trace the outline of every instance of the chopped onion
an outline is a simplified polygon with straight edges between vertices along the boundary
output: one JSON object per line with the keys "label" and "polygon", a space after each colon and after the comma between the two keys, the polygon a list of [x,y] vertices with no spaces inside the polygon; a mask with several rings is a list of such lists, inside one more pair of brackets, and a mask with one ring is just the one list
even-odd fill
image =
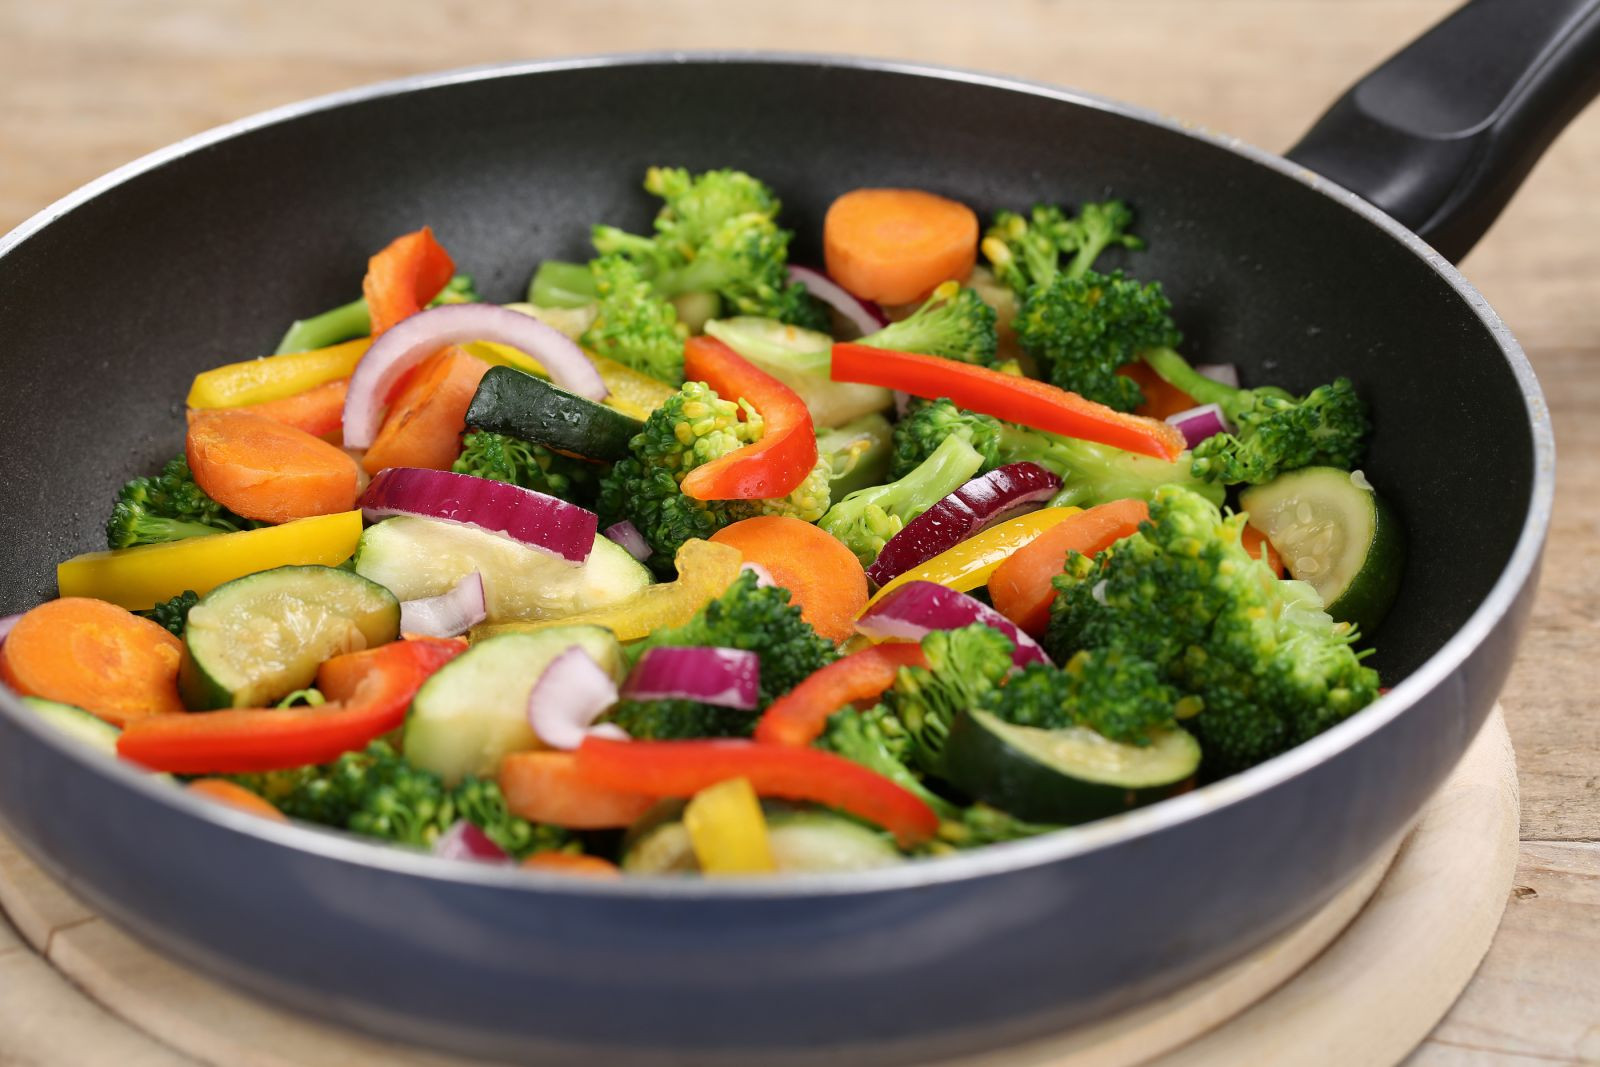
{"label": "chopped onion", "polygon": [[610,526],[603,531],[604,536],[626,550],[636,560],[642,562],[653,556],[653,550],[632,521],[624,520]]}
{"label": "chopped onion", "polygon": [[895,638],[917,640],[934,630],[958,629],[974,623],[982,623],[1005,634],[1014,643],[1013,662],[1018,668],[1034,662],[1049,664],[1050,660],[1041,647],[1027,634],[993,608],[965,594],[929,581],[910,581],[898,587],[866,610],[856,621],[856,630],[873,639]]}
{"label": "chopped onion", "polygon": [[1219,433],[1227,432],[1229,428],[1220,406],[1216,404],[1207,404],[1169,416],[1165,421],[1179,429],[1185,439],[1187,447],[1192,448],[1208,438]]}
{"label": "chopped onion", "polygon": [[372,523],[391,516],[404,515],[445,521],[489,531],[579,565],[586,560],[594,544],[598,520],[596,514],[551,496],[511,484],[473,476],[419,468],[399,467],[383,469],[371,482],[358,501],[366,521]]}
{"label": "chopped onion", "polygon": [[479,827],[467,820],[461,818],[435,840],[432,849],[434,855],[446,858],[498,865],[512,863],[512,858]]}
{"label": "chopped onion", "polygon": [[494,342],[521,350],[539,362],[556,385],[596,402],[604,399],[608,391],[598,371],[575,342],[540,320],[496,305],[472,303],[439,306],[411,315],[380,335],[360,359],[351,378],[343,411],[343,443],[347,448],[370,448],[382,423],[391,390],[407,370],[447,345],[473,341]]}
{"label": "chopped onion", "polygon": [[615,723],[606,722],[597,724],[589,728],[586,732],[586,736],[597,737],[610,740],[631,741],[632,738],[625,729]]}
{"label": "chopped onion", "polygon": [[758,589],[777,585],[770,571],[761,564],[745,560],[740,567],[741,572],[747,571],[755,575]]}
{"label": "chopped onion", "polygon": [[401,631],[442,638],[458,636],[487,618],[485,591],[481,574],[475,570],[461,579],[449,592],[435,596],[401,602]]}
{"label": "chopped onion", "polygon": [[1194,367],[1195,371],[1205,377],[1232,388],[1240,388],[1240,378],[1237,367],[1232,364],[1205,364]]}
{"label": "chopped onion", "polygon": [[792,265],[787,268],[789,280],[803,284],[810,294],[838,312],[858,327],[862,336],[870,335],[888,324],[888,318],[876,304],[857,298],[820,271],[805,267]]}
{"label": "chopped onion", "polygon": [[542,673],[530,692],[528,700],[528,721],[540,740],[554,748],[565,750],[576,749],[596,719],[618,701],[617,687],[610,675],[581,647],[573,646],[556,656]]}
{"label": "chopped onion", "polygon": [[754,710],[759,702],[759,658],[754,652],[722,647],[663,647],[650,648],[640,659],[624,684],[622,695],[633,700],[683,699],[743,710]]}
{"label": "chopped onion", "polygon": [[1019,513],[1043,506],[1062,486],[1061,478],[1031,461],[1009,464],[969,481],[919,515],[888,540],[874,563],[865,572],[878,586],[944,552],[991,525]]}
{"label": "chopped onion", "polygon": [[3,645],[5,639],[11,630],[22,617],[21,613],[0,617],[0,645]]}

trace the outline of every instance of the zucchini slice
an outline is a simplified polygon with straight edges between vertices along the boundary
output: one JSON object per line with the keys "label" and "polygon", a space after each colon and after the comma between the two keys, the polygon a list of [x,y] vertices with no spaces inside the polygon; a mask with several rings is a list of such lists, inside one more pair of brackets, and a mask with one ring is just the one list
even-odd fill
{"label": "zucchini slice", "polygon": [[1404,537],[1397,518],[1360,471],[1348,472],[1333,467],[1310,467],[1283,474],[1269,483],[1244,489],[1240,499],[1250,524],[1263,533],[1281,556],[1290,575],[1311,585],[1322,598],[1326,610],[1335,620],[1354,623],[1364,635],[1376,629],[1396,597],[1404,562]]}
{"label": "zucchini slice", "polygon": [[594,626],[551,627],[537,632],[504,634],[478,642],[427,679],[416,694],[404,725],[403,750],[411,764],[438,774],[450,785],[468,775],[492,777],[505,754],[542,747],[528,720],[529,694],[548,664],[564,651],[577,645],[587,651],[604,670],[620,681],[626,671],[621,646],[609,630]]}
{"label": "zucchini slice", "polygon": [[189,613],[179,677],[180,694],[190,709],[267,706],[291,692],[311,685],[321,663],[334,655],[374,647],[394,640],[399,634],[400,603],[389,590],[350,571],[332,567],[309,565],[279,567],[226,582],[202,598]]}
{"label": "zucchini slice", "polygon": [[21,702],[54,728],[64,734],[71,736],[92,748],[113,757],[117,755],[116,745],[121,730],[89,712],[76,706],[31,696],[23,696]]}
{"label": "zucchini slice", "polygon": [[[862,870],[901,863],[904,858],[886,835],[845,817],[820,809],[783,807],[763,803],[771,849],[778,873],[818,873]],[[699,870],[687,829],[681,820],[683,802],[648,813],[628,834],[623,847],[622,869],[629,874],[694,874]]]}
{"label": "zucchini slice", "polygon": [[566,391],[522,371],[507,367],[491,367],[480,381],[464,420],[469,427],[509,435],[572,455],[600,461],[615,461],[628,455],[628,442],[644,428],[642,423],[622,413]]}
{"label": "zucchini slice", "polygon": [[1189,787],[1198,771],[1202,752],[1194,737],[1179,727],[1156,734],[1147,747],[1118,743],[1082,726],[1053,730],[1010,724],[983,710],[970,710],[956,716],[944,748],[945,777],[963,791],[1021,819],[1039,822],[1078,823],[1110,815],[1170,796]]}

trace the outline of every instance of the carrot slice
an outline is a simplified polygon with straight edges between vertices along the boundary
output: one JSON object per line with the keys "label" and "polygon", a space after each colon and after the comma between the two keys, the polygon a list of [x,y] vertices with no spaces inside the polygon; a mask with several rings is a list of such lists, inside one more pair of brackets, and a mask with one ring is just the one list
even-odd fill
{"label": "carrot slice", "polygon": [[1265,562],[1278,578],[1284,578],[1285,567],[1279,554],[1270,541],[1256,528],[1247,524],[1241,530],[1241,544],[1250,555]]}
{"label": "carrot slice", "polygon": [[[345,398],[348,390],[349,378],[345,377],[318,385],[286,397],[230,409],[261,415],[319,437],[325,437],[340,429]],[[192,407],[188,413],[188,421],[192,423],[200,412]]]}
{"label": "carrot slice", "polygon": [[1011,555],[991,575],[988,585],[991,602],[998,611],[1032,636],[1043,634],[1049,620],[1049,607],[1057,595],[1051,580],[1063,570],[1068,553],[1074,550],[1091,556],[1120,539],[1136,532],[1139,524],[1149,516],[1145,501],[1128,499],[1099,505],[1063,520]]}
{"label": "carrot slice", "polygon": [[339,448],[311,434],[263,415],[235,409],[211,409],[194,414],[186,439],[186,455],[197,485],[215,500],[244,517],[276,523],[352,510],[359,495],[359,471],[354,460]]}
{"label": "carrot slice", "polygon": [[978,239],[978,220],[974,212],[964,204],[921,190],[892,188],[863,188],[841,195],[829,208],[824,219],[824,250],[828,274],[853,295],[893,306],[922,299],[944,280],[965,278],[974,268]]}
{"label": "carrot slice", "polygon": [[1123,366],[1117,373],[1133,380],[1138,384],[1146,400],[1134,410],[1135,414],[1163,420],[1171,416],[1194,408],[1199,404],[1191,395],[1161,379],[1143,360]]}
{"label": "carrot slice", "polygon": [[267,818],[286,823],[288,818],[267,800],[234,782],[218,778],[204,778],[191,781],[187,788],[191,792],[205,796],[215,801]]}
{"label": "carrot slice", "polygon": [[761,516],[738,521],[714,533],[709,541],[738,549],[747,562],[758,564],[769,573],[774,583],[790,591],[791,601],[800,608],[802,617],[821,635],[838,643],[854,633],[854,620],[866,604],[868,595],[866,575],[854,554],[837,539],[813,525],[791,517]]}
{"label": "carrot slice", "polygon": [[486,363],[453,347],[440,351],[420,364],[415,376],[396,397],[375,440],[362,459],[362,467],[371,475],[387,467],[414,467],[447,471],[460,453],[460,437],[465,428],[465,415],[480,381],[489,368]]}
{"label": "carrot slice", "polygon": [[429,226],[396,239],[369,260],[367,273],[363,281],[363,292],[370,314],[371,334],[375,338],[406,317],[417,312],[448,283],[454,272],[454,265],[450,256],[435,239]]}
{"label": "carrot slice", "polygon": [[498,780],[508,808],[512,813],[530,821],[575,829],[606,829],[628,827],[656,803],[654,797],[592,784],[578,774],[574,753],[559,751],[526,751],[507,755],[501,761]]}
{"label": "carrot slice", "polygon": [[155,714],[185,711],[176,684],[183,644],[162,626],[109,603],[89,598],[69,597],[44,603],[21,616],[0,648],[0,679],[19,693],[80,707],[119,727],[135,719]]}
{"label": "carrot slice", "polygon": [[538,869],[584,877],[617,878],[621,876],[621,870],[614,864],[598,856],[551,851],[542,851],[530,854],[519,865],[526,869]]}

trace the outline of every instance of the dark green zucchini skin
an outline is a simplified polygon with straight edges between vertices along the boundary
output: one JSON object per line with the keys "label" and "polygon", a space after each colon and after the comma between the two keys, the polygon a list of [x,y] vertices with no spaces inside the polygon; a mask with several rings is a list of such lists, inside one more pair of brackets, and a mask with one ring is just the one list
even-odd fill
{"label": "dark green zucchini skin", "polygon": [[943,751],[943,777],[972,797],[999,808],[1022,820],[1071,824],[1089,821],[1148,804],[1192,788],[1199,763],[1199,745],[1192,744],[1192,762],[1187,755],[1193,739],[1182,730],[1184,757],[1167,768],[1167,773],[1137,785],[1100,780],[1045,762],[1000,735],[991,725],[996,721],[985,713],[962,712],[954,720]]}
{"label": "dark green zucchini skin", "polygon": [[470,428],[504,434],[549,447],[557,451],[599,461],[615,461],[628,455],[628,442],[644,428],[642,423],[620,412],[575,395],[524,372],[506,366],[492,367],[482,378],[464,418]]}

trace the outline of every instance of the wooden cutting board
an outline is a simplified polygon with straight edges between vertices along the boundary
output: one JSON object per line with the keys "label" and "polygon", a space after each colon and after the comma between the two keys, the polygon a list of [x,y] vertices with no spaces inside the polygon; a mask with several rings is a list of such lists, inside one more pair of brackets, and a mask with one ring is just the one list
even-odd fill
{"label": "wooden cutting board", "polygon": [[[1195,986],[1094,1026],[961,1060],[958,1067],[1110,1067],[1154,1062],[1164,1067],[1214,1067],[1287,1063],[1311,1067],[1398,1063],[1423,1039],[1453,1003],[1489,947],[1506,902],[1518,855],[1518,798],[1514,756],[1498,709],[1415,825],[1327,906],[1296,929]],[[192,1067],[197,1063],[247,1067],[459,1067],[469,1061],[420,1052],[285,1013],[165,959],[85,907],[0,837],[0,905],[12,925],[0,924],[0,1062],[130,1067]]]}

